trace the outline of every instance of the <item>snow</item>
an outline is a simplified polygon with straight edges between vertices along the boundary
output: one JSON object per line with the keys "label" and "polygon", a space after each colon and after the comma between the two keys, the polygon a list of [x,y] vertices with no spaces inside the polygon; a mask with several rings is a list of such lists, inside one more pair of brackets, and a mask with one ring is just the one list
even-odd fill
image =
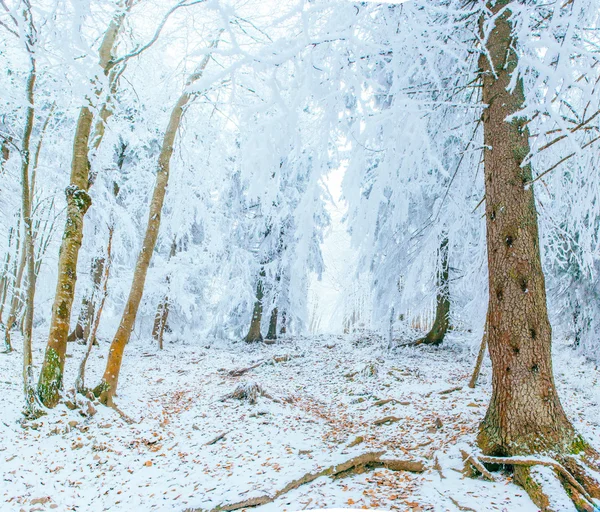
{"label": "snow", "polygon": [[[425,461],[428,469],[422,474],[377,469],[344,479],[319,478],[256,510],[261,512],[341,507],[393,510],[459,510],[462,506],[476,510],[537,511],[523,490],[510,482],[508,475],[497,474],[497,483],[463,477],[460,448],[475,452],[474,438],[489,397],[489,367],[484,368],[480,386],[473,391],[466,386],[474,359],[455,332],[442,348],[404,348],[389,352],[383,349],[387,342],[363,335],[297,337],[269,345],[250,346],[213,339],[189,339],[167,344],[161,353],[144,340],[135,340],[127,347],[117,406],[134,421],[130,424],[113,410],[96,404],[97,414],[88,418],[62,404],[40,419],[20,424],[21,392],[18,353],[0,357],[2,375],[0,452],[2,472],[0,509],[30,510],[165,510],[206,509],[263,495],[272,495],[294,479],[370,451],[386,450],[386,457]],[[580,360],[585,381],[564,379],[571,352],[565,347],[557,351],[558,382],[569,414],[585,437],[598,444],[600,429],[595,404],[600,394],[597,369]],[[272,398],[260,397],[255,405],[225,397],[243,383],[256,383]],[[106,341],[92,352],[87,384],[96,384],[105,363]],[[69,388],[84,347],[70,342],[65,385]],[[240,377],[231,377],[227,372],[263,362]],[[376,426],[374,420],[396,415],[396,424]],[[585,389],[576,402],[570,399],[578,385]],[[35,361],[41,361],[42,340],[38,339]],[[347,446],[360,435],[365,440],[352,448]],[[374,402],[390,398],[396,400],[378,407]],[[224,433],[223,439],[207,444]],[[460,390],[439,394],[459,386]]]}

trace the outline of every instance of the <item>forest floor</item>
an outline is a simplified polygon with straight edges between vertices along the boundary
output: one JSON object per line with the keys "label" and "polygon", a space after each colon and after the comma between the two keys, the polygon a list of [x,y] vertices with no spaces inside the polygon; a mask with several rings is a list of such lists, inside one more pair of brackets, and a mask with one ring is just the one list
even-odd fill
{"label": "forest floor", "polygon": [[[460,449],[474,450],[474,439],[489,398],[490,368],[484,365],[479,387],[472,391],[467,385],[475,356],[456,337],[438,348],[403,348],[389,352],[375,339],[359,335],[292,338],[270,345],[251,346],[212,340],[167,344],[162,353],[136,340],[127,348],[117,404],[134,422],[128,422],[113,410],[95,404],[96,413],[88,416],[63,404],[36,421],[21,422],[22,397],[20,352],[0,356],[0,510],[58,510],[111,511],[208,509],[276,492],[294,479],[367,452],[386,450],[385,457],[425,461],[426,472],[416,473],[378,469],[340,479],[322,477],[254,510],[264,512],[340,507],[411,511],[537,511],[526,495],[507,475],[497,474],[497,483],[463,477]],[[574,354],[567,346],[556,348],[555,365],[560,394],[570,417],[591,442],[600,447],[600,371]],[[219,401],[242,384],[258,383],[270,397],[259,397],[256,404],[231,398]],[[87,382],[96,384],[106,359],[107,345],[93,348]],[[70,342],[66,381],[70,388],[84,347]],[[260,363],[264,363],[235,378],[228,372]],[[395,423],[379,425],[375,421],[394,415]],[[41,360],[42,339],[37,341],[36,362]],[[349,448],[358,436],[364,440]],[[377,401],[394,399],[380,406]],[[84,402],[82,410],[92,412]]]}

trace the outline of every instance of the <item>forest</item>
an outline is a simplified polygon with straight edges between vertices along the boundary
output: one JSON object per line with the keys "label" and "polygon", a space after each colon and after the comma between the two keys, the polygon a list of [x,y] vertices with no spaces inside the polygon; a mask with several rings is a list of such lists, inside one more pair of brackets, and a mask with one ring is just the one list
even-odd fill
{"label": "forest", "polygon": [[600,3],[596,0],[408,0],[400,2],[333,0],[0,0],[0,473],[0,511],[50,510],[281,511],[356,509],[415,511],[600,511]]}

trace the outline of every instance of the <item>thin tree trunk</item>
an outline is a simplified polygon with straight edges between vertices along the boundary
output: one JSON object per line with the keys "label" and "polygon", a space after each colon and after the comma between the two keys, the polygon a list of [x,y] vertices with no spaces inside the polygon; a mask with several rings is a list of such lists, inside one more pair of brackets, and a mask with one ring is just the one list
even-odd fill
{"label": "thin tree trunk", "polygon": [[3,324],[2,320],[4,308],[5,303],[9,284],[8,273],[10,266],[11,257],[10,248],[12,244],[14,229],[12,226],[9,230],[8,243],[8,249],[6,254],[5,263],[2,275],[2,279],[0,282],[0,324]]}
{"label": "thin tree trunk", "polygon": [[416,344],[440,345],[443,341],[448,329],[449,323],[450,302],[449,295],[449,276],[448,253],[448,237],[443,237],[439,250],[440,266],[438,273],[437,283],[436,314],[435,319],[431,329],[425,337],[417,341]]}
{"label": "thin tree trunk", "polygon": [[281,326],[280,331],[280,335],[285,335],[287,330],[287,315],[286,311],[283,311],[282,314]]}
{"label": "thin tree trunk", "polygon": [[87,394],[85,387],[85,373],[87,362],[93,346],[96,342],[96,335],[106,299],[108,291],[108,281],[110,274],[110,268],[111,264],[113,228],[109,228],[109,234],[106,257],[106,262],[103,268],[102,285],[102,293],[98,309],[94,319],[92,327],[86,339],[86,351],[79,367],[78,376],[75,383],[75,388],[78,393]]}
{"label": "thin tree trunk", "polygon": [[[155,316],[152,333],[153,338],[158,342],[159,348],[161,351],[163,348],[163,340],[164,332],[167,327],[170,306],[168,293],[171,276],[169,273],[166,278],[166,288],[167,292],[159,303]],[[175,238],[172,243],[169,256],[169,260],[176,254],[177,246]]]}
{"label": "thin tree trunk", "polygon": [[263,340],[261,332],[261,326],[263,307],[262,301],[263,299],[263,285],[262,278],[265,274],[264,270],[261,270],[256,291],[256,299],[253,310],[249,331],[244,340],[248,343],[258,342]]}
{"label": "thin tree trunk", "polygon": [[[70,184],[66,189],[67,201],[67,218],[60,251],[58,270],[58,280],[52,312],[51,326],[43,364],[38,385],[38,394],[43,404],[48,407],[54,407],[58,402],[62,385],[72,306],[75,292],[77,263],[83,236],[83,219],[91,203],[91,199],[88,193],[90,174],[90,164],[89,160],[90,136],[93,120],[93,115],[89,107],[83,106],[80,111],[74,140]],[[101,67],[107,74],[111,58],[127,9],[121,9],[110,22],[99,51]],[[95,95],[100,96],[102,90],[98,89]]]}
{"label": "thin tree trunk", "polygon": [[[11,331],[16,323],[19,307],[23,301],[22,285],[24,272],[27,262],[26,254],[27,249],[25,240],[26,236],[26,229],[24,225],[23,230],[23,240],[21,244],[21,249],[18,266],[16,270],[15,281],[14,283],[10,309],[5,328],[5,352],[12,352]],[[25,160],[25,155],[22,160]]]}
{"label": "thin tree trunk", "polygon": [[[142,248],[139,254],[128,299],[118,328],[110,348],[106,368],[101,383],[94,389],[94,393],[102,403],[113,406],[113,399],[116,393],[125,346],[129,340],[136,319],[137,313],[143,294],[146,276],[158,236],[163,205],[169,178],[170,162],[174,147],[175,140],[186,106],[192,97],[190,93],[184,92],[180,97],[171,113],[168,125],[164,136],[158,163],[158,170],[152,198],[150,205],[148,221]],[[210,59],[210,53],[202,61],[198,69],[190,78],[188,86],[200,78]],[[218,39],[210,45],[213,49],[218,43]]]}
{"label": "thin tree trunk", "polygon": [[101,286],[102,278],[104,271],[105,260],[101,257],[97,257],[92,260],[90,272],[92,276],[92,289],[89,294],[83,297],[79,316],[75,327],[66,340],[72,342],[80,340],[87,340],[95,316],[96,302]]}
{"label": "thin tree trunk", "polygon": [[35,268],[35,250],[32,229],[31,194],[29,182],[30,162],[30,143],[34,120],[34,93],[36,77],[36,63],[34,55],[34,29],[30,3],[25,1],[24,18],[29,24],[26,44],[29,52],[30,70],[27,85],[27,95],[28,105],[22,145],[22,164],[21,168],[22,190],[22,213],[24,225],[24,249],[22,253],[26,254],[28,284],[26,292],[25,322],[23,332],[23,383],[27,414],[33,415],[38,413],[38,408],[33,379],[32,338],[36,281]]}
{"label": "thin tree trunk", "polygon": [[272,308],[269,325],[269,329],[267,335],[268,340],[277,340],[277,330],[278,312],[278,308]]}
{"label": "thin tree trunk", "polygon": [[11,136],[2,139],[2,144],[0,148],[0,173],[4,172],[4,167],[6,163],[10,157],[10,145],[12,142],[12,137]]}
{"label": "thin tree trunk", "polygon": [[485,329],[482,338],[476,362],[470,381],[468,385],[471,388],[475,388],[480,374],[481,368],[486,351],[487,347],[488,339],[488,331],[489,327],[488,323],[487,316],[486,317]]}

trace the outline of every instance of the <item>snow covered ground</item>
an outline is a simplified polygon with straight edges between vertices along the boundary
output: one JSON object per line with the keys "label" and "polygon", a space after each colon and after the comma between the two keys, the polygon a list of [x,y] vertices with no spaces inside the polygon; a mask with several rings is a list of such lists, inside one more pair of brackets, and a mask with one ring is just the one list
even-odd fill
{"label": "snow covered ground", "polygon": [[[129,423],[114,411],[95,404],[96,414],[87,416],[62,404],[41,419],[21,425],[20,352],[0,356],[0,468],[0,510],[108,510],[112,511],[208,509],[275,492],[296,478],[369,451],[387,450],[386,457],[423,460],[428,470],[420,474],[379,469],[334,481],[324,476],[255,510],[262,512],[342,507],[421,511],[491,510],[528,512],[537,510],[521,489],[500,473],[494,483],[462,477],[460,448],[473,449],[474,438],[489,397],[490,369],[485,367],[477,390],[466,387],[474,358],[459,339],[451,339],[441,348],[402,348],[389,353],[374,337],[354,335],[286,339],[273,346],[249,346],[217,340],[199,339],[168,344],[160,353],[146,341],[133,340],[127,348],[117,404],[135,422]],[[599,370],[574,356],[568,347],[557,348],[555,362],[559,391],[569,415],[589,440],[600,447]],[[271,398],[260,397],[255,405],[234,399],[220,400],[242,383],[258,383]],[[91,356],[87,383],[96,384],[105,361],[107,347],[104,342]],[[70,388],[84,347],[70,343],[66,386]],[[261,362],[265,362],[241,376],[231,376],[228,372]],[[374,421],[390,416],[400,419],[391,425],[375,425]],[[349,448],[359,435],[363,441]],[[394,398],[382,406],[375,402]],[[90,410],[83,400],[82,411]],[[41,350],[42,340],[34,344]]]}

